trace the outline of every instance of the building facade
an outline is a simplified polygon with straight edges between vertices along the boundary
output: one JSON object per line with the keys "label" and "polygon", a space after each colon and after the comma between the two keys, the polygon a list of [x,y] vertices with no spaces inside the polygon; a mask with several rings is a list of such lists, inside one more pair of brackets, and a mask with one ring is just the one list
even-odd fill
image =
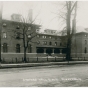
{"label": "building facade", "polygon": [[71,52],[73,57],[88,57],[88,33],[86,32],[80,32],[75,34],[74,34],[72,38],[72,48]]}
{"label": "building facade", "polygon": [[[53,34],[43,33],[39,33],[40,27],[40,25],[33,24],[31,25],[26,23],[27,26],[29,26],[28,28],[28,32],[27,33],[33,32],[34,36],[35,34],[36,36],[32,38],[30,42],[28,43],[27,54],[27,58],[32,57],[34,57],[39,56],[37,57],[46,56],[56,56],[60,55],[60,56],[64,54],[65,56],[66,52],[66,46],[64,46],[60,36]],[[3,20],[2,26],[1,45],[1,53],[2,58],[6,59],[15,58],[23,58],[24,51],[23,40],[21,39],[18,38],[22,36],[19,34],[19,30],[21,33],[21,26],[22,28],[21,24],[22,24],[21,22],[17,22],[12,20]],[[18,33],[15,33],[15,31],[18,31]],[[27,36],[30,37],[30,35]],[[34,27],[32,28],[30,27]]]}

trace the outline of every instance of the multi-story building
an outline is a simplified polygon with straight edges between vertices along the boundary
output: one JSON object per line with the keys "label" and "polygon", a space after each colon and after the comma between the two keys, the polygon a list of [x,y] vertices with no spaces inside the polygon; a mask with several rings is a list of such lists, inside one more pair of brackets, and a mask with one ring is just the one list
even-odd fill
{"label": "multi-story building", "polygon": [[[45,56],[50,55],[55,56],[62,55],[66,53],[66,46],[64,46],[60,36],[53,34],[43,33],[39,33],[40,27],[40,25],[32,24],[32,26],[31,25],[27,23],[25,23],[28,27],[29,25],[28,30],[27,34],[28,33],[33,32],[36,36],[32,38],[31,42],[29,42],[27,52],[27,57]],[[2,58],[6,59],[5,58],[9,59],[12,58],[22,58],[24,53],[23,40],[18,38],[22,36],[19,34],[17,34],[20,32],[18,31],[23,31],[21,29],[22,22],[16,21],[18,19],[14,20],[15,18],[14,16],[13,20],[3,20],[2,23],[3,21],[2,26],[2,31],[1,35],[2,33],[1,40],[1,50],[2,56],[1,54]],[[16,33],[15,34],[15,30],[17,31],[19,32],[18,33]],[[32,28],[30,27],[34,27]]]}
{"label": "multi-story building", "polygon": [[[31,42],[28,43],[27,54],[27,58],[30,57],[34,57],[39,56],[37,57],[46,56],[63,56],[65,55],[67,50],[66,47],[67,42],[66,39],[66,35],[64,36],[60,36],[56,34],[56,30],[54,30],[50,31],[50,29],[46,29],[44,33],[40,33],[39,30],[40,32],[40,28],[41,26],[40,25],[32,24],[32,27],[30,24],[26,23],[25,23],[28,27],[28,31],[27,33],[33,32],[35,35],[36,36],[32,38]],[[7,60],[11,58],[23,58],[24,51],[23,40],[18,38],[21,37],[19,34],[15,33],[15,30],[19,32],[20,30],[21,32],[22,22],[11,20],[3,20],[2,27],[2,31],[1,35],[2,33],[1,40],[1,48],[2,58],[7,59]],[[72,40],[71,51],[72,57],[78,57],[82,56],[80,57],[88,56],[87,54],[88,50],[88,33],[86,32],[80,32],[78,33],[74,33],[73,37],[72,35]],[[27,36],[30,37],[30,35]]]}
{"label": "multi-story building", "polygon": [[66,46],[63,46],[63,42],[61,40],[61,36],[53,35],[49,34],[45,34],[37,33],[37,46],[36,44],[37,53],[47,53],[49,55],[53,53],[54,54],[61,54],[66,53]]}
{"label": "multi-story building", "polygon": [[[32,44],[30,45],[34,48],[29,49],[32,50],[29,52],[29,50],[28,51],[28,53],[60,53],[64,53],[64,49],[63,51],[62,49],[66,48],[62,46],[62,44],[60,36],[50,34],[40,33],[38,32],[39,30],[40,25],[33,25],[34,29],[32,30],[35,30],[36,35],[32,40]],[[2,52],[5,53],[17,53],[16,46],[16,44],[20,44],[19,47],[20,45],[20,49],[19,53],[23,53],[23,45],[22,40],[17,38],[13,30],[14,28],[14,30],[18,30],[21,31],[20,28],[20,24],[19,24],[16,22],[11,21],[7,20],[3,20],[2,35]],[[29,27],[30,29],[30,24]]]}
{"label": "multi-story building", "polygon": [[72,51],[71,49],[72,56],[77,57],[88,57],[88,32],[87,31],[85,32],[80,32],[73,35],[72,40]]}

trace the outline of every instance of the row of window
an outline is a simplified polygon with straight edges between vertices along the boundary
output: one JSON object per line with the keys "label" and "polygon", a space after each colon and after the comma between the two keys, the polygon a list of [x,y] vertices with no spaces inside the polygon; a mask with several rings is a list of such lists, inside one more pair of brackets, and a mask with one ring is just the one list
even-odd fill
{"label": "row of window", "polygon": [[[3,23],[3,27],[6,27],[8,25],[5,23]],[[20,29],[20,28],[19,24],[16,28],[16,29]],[[28,27],[28,30],[31,30],[31,27]]]}
{"label": "row of window", "polygon": [[[18,33],[20,32],[16,33],[16,39],[19,39],[20,37],[20,33]],[[6,38],[7,38],[7,33],[5,32],[3,32],[3,36],[1,37]]]}
{"label": "row of window", "polygon": [[[44,36],[43,34],[42,38],[48,38],[52,39],[52,37],[50,36]],[[37,35],[38,39],[40,36],[41,35]],[[56,37],[55,39],[57,39]]]}
{"label": "row of window", "polygon": [[[41,42],[44,44],[42,45],[47,45],[47,42],[45,41]],[[52,42],[49,42],[49,45],[52,45]],[[57,46],[57,42],[55,42],[54,45]],[[37,44],[40,44],[40,41],[38,41]],[[60,47],[62,44],[63,43],[60,43]]]}
{"label": "row of window", "polygon": [[[4,53],[8,52],[8,50],[7,43],[4,43],[3,46],[3,52],[6,52]],[[20,53],[20,44],[16,44],[16,52],[19,53]]]}
{"label": "row of window", "polygon": [[[16,35],[16,39],[20,39],[20,32],[17,32]],[[3,38],[7,38],[7,33],[5,32],[3,32]],[[28,39],[29,38],[32,36],[28,35]]]}
{"label": "row of window", "polygon": [[[16,33],[16,38],[19,39],[20,37],[20,33],[18,33],[20,32]],[[3,38],[7,38],[7,36],[6,32],[3,32]],[[46,38],[46,36],[42,36],[42,38]],[[53,37],[49,36],[50,39]],[[28,38],[30,36],[29,34]],[[39,37],[39,35],[36,36]]]}
{"label": "row of window", "polygon": [[[6,53],[8,52],[8,47],[7,43],[4,43],[3,46],[3,52]],[[20,46],[21,48],[20,44],[16,44],[16,53],[20,53]],[[29,46],[28,49],[28,53],[31,53],[31,48],[30,47],[32,46]]]}

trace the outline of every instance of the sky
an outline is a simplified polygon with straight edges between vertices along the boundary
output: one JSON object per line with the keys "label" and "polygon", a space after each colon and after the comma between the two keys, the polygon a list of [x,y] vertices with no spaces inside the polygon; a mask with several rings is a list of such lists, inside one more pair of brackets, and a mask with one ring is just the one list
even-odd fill
{"label": "sky", "polygon": [[[63,3],[65,2],[57,1],[4,1],[3,4],[3,11],[2,9],[3,15],[3,19],[7,19],[9,20],[11,19],[11,15],[14,13],[23,15],[25,18],[28,14],[28,12],[31,8],[33,11],[33,18],[34,20],[37,15],[36,22],[36,23],[41,24],[42,24],[42,30],[47,29],[45,28],[56,30],[62,30],[62,29],[64,26],[65,22],[61,23],[61,19],[58,17],[57,12],[59,12],[60,11],[62,7],[62,3]],[[80,1],[78,2],[77,17],[77,28],[81,29],[84,28],[88,28],[88,1]]]}

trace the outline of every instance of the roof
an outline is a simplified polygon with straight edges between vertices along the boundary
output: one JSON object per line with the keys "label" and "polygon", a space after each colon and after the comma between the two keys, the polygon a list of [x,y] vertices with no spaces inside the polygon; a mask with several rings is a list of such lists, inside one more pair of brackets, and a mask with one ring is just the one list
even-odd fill
{"label": "roof", "polygon": [[[13,24],[14,22],[14,26],[15,25],[19,24],[18,25],[24,22],[18,22],[10,20],[7,20],[3,19],[2,22],[8,24]],[[41,27],[41,25],[33,24],[32,25],[33,25],[37,27],[37,28]],[[27,25],[31,25],[30,23],[26,23]]]}
{"label": "roof", "polygon": [[80,32],[76,33],[76,35],[81,34],[88,34],[88,32]]}
{"label": "roof", "polygon": [[42,33],[36,33],[40,35],[44,35],[55,36],[60,36],[55,34],[54,34]]}

